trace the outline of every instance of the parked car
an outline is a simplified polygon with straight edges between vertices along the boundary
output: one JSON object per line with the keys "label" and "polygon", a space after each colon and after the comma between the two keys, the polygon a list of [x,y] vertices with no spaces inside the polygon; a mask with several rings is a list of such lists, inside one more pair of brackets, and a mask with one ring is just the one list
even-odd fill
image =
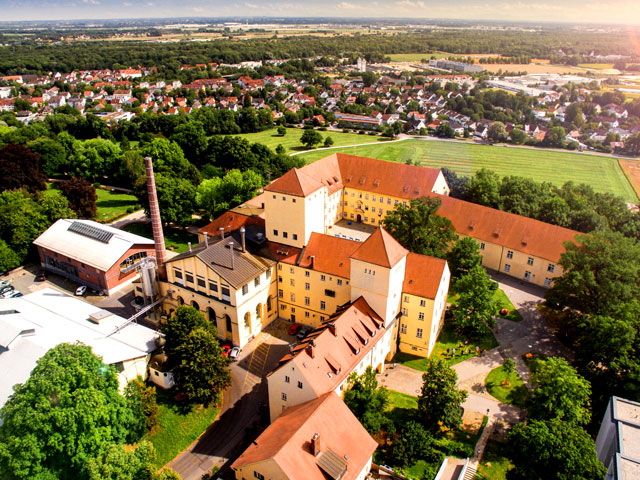
{"label": "parked car", "polygon": [[289,335],[296,335],[302,327],[302,325],[298,323],[293,323],[295,324],[291,325],[288,331]]}
{"label": "parked car", "polygon": [[15,293],[19,293],[14,290],[12,286],[11,289],[3,290],[1,294],[0,292],[0,298],[11,298]]}
{"label": "parked car", "polygon": [[226,357],[229,356],[231,349],[232,348],[228,345],[222,345],[221,349],[222,351],[222,355]]}
{"label": "parked car", "polygon": [[86,294],[87,288],[85,285],[81,285],[83,286],[80,286],[76,289],[75,294],[77,296],[83,296]]}
{"label": "parked car", "polygon": [[14,298],[21,297],[24,295],[21,292],[17,291],[12,291],[8,297],[6,298]]}
{"label": "parked car", "polygon": [[241,351],[239,347],[233,347],[229,353],[229,358],[235,361],[238,357]]}
{"label": "parked car", "polygon": [[10,285],[11,284],[11,280],[0,280],[0,288],[2,288]]}
{"label": "parked car", "polygon": [[46,279],[46,274],[44,270],[40,270],[36,276],[35,275],[34,281],[39,282],[45,281]]}
{"label": "parked car", "polygon": [[4,294],[6,292],[10,292],[14,290],[14,287],[10,285],[5,285],[7,286],[0,287],[0,295]]}
{"label": "parked car", "polygon": [[310,331],[311,330],[305,327],[300,330],[297,335],[297,338],[301,340],[304,339],[309,333]]}

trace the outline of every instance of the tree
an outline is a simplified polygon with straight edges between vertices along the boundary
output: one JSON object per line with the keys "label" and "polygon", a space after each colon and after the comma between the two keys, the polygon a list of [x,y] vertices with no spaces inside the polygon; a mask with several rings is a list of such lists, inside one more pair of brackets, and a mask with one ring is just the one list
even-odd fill
{"label": "tree", "polygon": [[208,144],[207,135],[201,122],[197,121],[188,121],[177,127],[170,139],[178,145],[179,145],[183,152],[185,157],[192,163],[197,166],[202,166],[203,155],[207,148]]}
{"label": "tree", "polygon": [[635,133],[637,134],[632,135],[625,140],[624,146],[624,150],[626,154],[634,156],[640,156],[640,133]]}
{"label": "tree", "polygon": [[156,399],[156,387],[147,385],[140,376],[129,382],[124,393],[130,404],[136,418],[143,419],[145,428],[140,434],[150,430],[157,425],[159,409]]}
{"label": "tree", "polygon": [[505,127],[504,123],[498,121],[494,121],[489,125],[487,134],[489,139],[495,142],[502,142],[506,141],[508,134]]}
{"label": "tree", "polygon": [[551,128],[545,137],[544,143],[550,146],[559,148],[563,146],[566,138],[566,133],[564,128],[560,126],[556,126]]}
{"label": "tree", "polygon": [[15,190],[23,188],[32,193],[46,189],[46,182],[47,178],[41,168],[39,155],[32,152],[23,145],[15,144],[8,144],[0,148],[0,192],[8,190]]}
{"label": "tree", "polygon": [[350,388],[344,393],[344,401],[345,403],[367,431],[372,434],[378,433],[385,424],[387,419],[385,411],[389,403],[389,397],[387,389],[384,387],[378,388],[375,372],[370,366],[366,370],[362,375],[358,376],[355,372],[350,375],[349,380],[349,384]]}
{"label": "tree", "polygon": [[455,136],[455,132],[453,128],[446,122],[442,122],[437,126],[435,131],[435,135],[442,138],[454,138]]}
{"label": "tree", "polygon": [[334,143],[333,139],[329,136],[328,135],[325,139],[324,143],[324,147],[331,147]]}
{"label": "tree", "polygon": [[241,173],[240,170],[234,169],[229,172],[222,178],[214,178],[203,181],[198,187],[196,193],[196,202],[200,208],[204,209],[208,213],[210,218],[214,218],[220,214],[256,196],[258,189],[262,187],[264,183],[262,178],[259,174],[252,170],[247,170]]}
{"label": "tree", "polygon": [[466,274],[454,282],[454,289],[459,295],[457,302],[451,309],[454,321],[457,327],[468,331],[473,334],[481,334],[494,326],[495,322],[493,317],[496,313],[497,308],[493,295],[498,285],[492,280],[481,265],[476,265]]}
{"label": "tree", "polygon": [[539,480],[542,471],[547,479],[568,480],[574,479],[587,480],[599,480],[605,477],[606,470],[597,457],[594,441],[582,427],[567,424],[557,419],[551,420],[535,420],[527,424],[523,423],[516,424],[509,434],[508,439],[510,454],[516,468],[509,473],[509,478],[519,480]]}
{"label": "tree", "polygon": [[114,445],[137,439],[129,430],[135,419],[126,399],[118,393],[118,380],[114,369],[103,364],[100,358],[93,354],[90,347],[80,344],[60,344],[41,356],[26,383],[14,386],[14,392],[0,412],[0,472],[12,478],[53,478],[68,479],[85,478],[84,471],[89,460]]}
{"label": "tree", "polygon": [[523,144],[526,140],[527,136],[525,132],[518,128],[513,128],[509,133],[509,137],[514,144]]}
{"label": "tree", "polygon": [[500,204],[500,195],[499,191],[500,185],[500,177],[494,172],[484,168],[477,171],[474,176],[470,179],[468,187],[466,200],[478,204],[495,208],[499,208]]}
{"label": "tree", "polygon": [[418,400],[418,410],[421,421],[427,430],[434,432],[439,432],[445,429],[450,429],[458,427],[462,420],[461,406],[467,397],[467,391],[457,389],[457,373],[448,366],[444,360],[437,358],[428,359],[425,371],[422,377],[423,385]]}
{"label": "tree", "polygon": [[154,473],[155,469],[152,463],[155,457],[155,452],[152,444],[146,440],[140,443],[133,449],[120,445],[112,444],[97,456],[89,460],[86,467],[88,480],[153,480],[157,477]]}
{"label": "tree", "polygon": [[457,278],[468,273],[475,267],[482,264],[482,258],[478,244],[472,237],[459,237],[447,253],[446,257],[452,277]]}
{"label": "tree", "polygon": [[544,194],[544,190],[551,190],[550,184],[541,184],[527,178],[515,176],[507,176],[502,179],[499,189],[500,201],[500,208],[505,211],[528,217],[533,218],[539,209],[539,203]]}
{"label": "tree", "polygon": [[41,167],[44,173],[49,176],[58,175],[64,173],[66,169],[67,163],[66,153],[64,148],[60,143],[53,139],[46,137],[40,137],[27,143],[27,148],[31,151],[39,155],[41,160]]}
{"label": "tree", "polygon": [[[190,223],[196,206],[196,189],[190,181],[179,177],[173,174],[159,174],[155,176],[158,201],[163,223],[174,223],[182,225]],[[143,176],[138,182],[134,191],[141,204],[143,205],[147,216],[149,216],[149,208],[148,193]]]}
{"label": "tree", "polygon": [[315,130],[311,129],[306,129],[303,133],[300,140],[302,144],[306,146],[307,148],[311,148],[317,144],[322,143],[322,137],[320,133]]}
{"label": "tree", "polygon": [[439,198],[422,197],[410,200],[409,205],[398,204],[393,211],[389,212],[384,221],[384,227],[399,243],[412,252],[427,255],[444,258],[449,245],[455,238],[455,230],[450,220],[436,214],[441,202]]}
{"label": "tree", "polygon": [[584,425],[589,423],[591,416],[590,396],[591,392],[591,385],[571,367],[564,358],[550,357],[544,360],[539,361],[539,365],[532,374],[531,379],[534,387],[533,394],[530,400],[528,409],[530,418],[545,419],[557,418],[571,425]]}
{"label": "tree", "polygon": [[166,323],[161,326],[161,330],[165,337],[166,342],[164,348],[168,357],[172,357],[177,348],[185,342],[189,333],[193,330],[200,328],[210,331],[211,333],[215,332],[214,326],[203,316],[201,312],[190,306],[180,305]]}
{"label": "tree", "polygon": [[468,186],[470,181],[469,177],[463,176],[459,176],[452,170],[444,166],[441,170],[450,189],[450,196],[460,199],[466,199]]}
{"label": "tree", "polygon": [[438,452],[433,447],[433,439],[420,423],[414,421],[410,421],[403,425],[401,430],[397,437],[393,440],[391,451],[391,455],[396,463],[394,465],[405,467],[411,466],[419,460],[423,460],[429,463],[439,458]]}
{"label": "tree", "polygon": [[201,328],[196,328],[189,333],[185,341],[176,348],[175,355],[177,361],[174,371],[178,380],[177,389],[186,395],[190,402],[200,404],[207,405],[217,398],[220,393],[231,385],[231,376],[227,367],[230,363],[228,357],[223,356],[220,345],[215,336],[209,329]]}
{"label": "tree", "polygon": [[510,375],[516,372],[516,364],[514,360],[510,358],[506,358],[502,366],[503,370],[506,375],[507,379],[506,377],[505,383],[506,385],[510,384],[508,379]]}
{"label": "tree", "polygon": [[82,178],[73,177],[70,179],[60,183],[60,189],[69,202],[70,207],[77,213],[80,218],[95,218],[97,211],[96,203],[97,199],[96,188],[86,180]]}
{"label": "tree", "polygon": [[182,180],[187,180],[195,186],[200,183],[200,177],[197,170],[185,157],[183,151],[177,143],[163,138],[156,138],[142,147],[142,157],[150,156],[153,161],[154,173],[157,175],[162,174]]}
{"label": "tree", "polygon": [[20,265],[20,258],[17,253],[12,250],[4,240],[0,239],[0,271],[6,272],[15,268]]}
{"label": "tree", "polygon": [[561,256],[559,263],[563,270],[563,275],[555,280],[552,287],[547,293],[546,298],[554,302],[571,307],[586,313],[606,315],[622,304],[640,297],[640,246],[634,239],[628,238],[617,232],[596,231],[586,235],[575,236],[578,243],[565,242],[565,251]]}
{"label": "tree", "polygon": [[286,127],[283,125],[279,125],[277,128],[277,133],[282,137],[284,137],[286,135],[287,131]]}

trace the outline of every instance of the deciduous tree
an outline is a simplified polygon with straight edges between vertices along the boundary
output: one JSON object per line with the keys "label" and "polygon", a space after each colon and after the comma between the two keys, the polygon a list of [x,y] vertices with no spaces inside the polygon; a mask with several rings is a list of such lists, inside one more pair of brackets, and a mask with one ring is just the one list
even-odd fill
{"label": "deciduous tree", "polygon": [[454,289],[459,295],[456,303],[451,309],[456,326],[474,334],[480,334],[484,333],[495,324],[494,316],[497,309],[493,296],[497,286],[491,279],[482,266],[476,265],[466,274],[457,279],[454,284]]}
{"label": "deciduous tree", "polygon": [[361,376],[352,373],[349,379],[350,388],[345,392],[344,399],[345,404],[347,405],[369,433],[374,434],[380,431],[385,424],[386,420],[385,411],[389,403],[388,390],[384,387],[378,388],[375,371],[369,366]]}
{"label": "deciduous tree", "polygon": [[0,192],[8,190],[24,189],[32,193],[46,189],[46,182],[47,178],[42,170],[40,162],[40,157],[23,145],[19,144],[8,144],[0,148]]}
{"label": "deciduous tree", "polygon": [[69,202],[70,207],[77,213],[80,218],[93,218],[96,216],[97,208],[96,204],[97,200],[96,188],[86,180],[82,178],[73,177],[70,179],[60,183],[60,189]]}
{"label": "deciduous tree", "polygon": [[434,432],[439,432],[446,429],[456,428],[460,425],[462,418],[461,406],[467,397],[467,391],[457,389],[457,373],[448,366],[444,360],[437,358],[433,358],[428,360],[423,378],[423,385],[418,400],[418,408],[420,419],[427,430]]}
{"label": "deciduous tree", "polygon": [[476,266],[481,265],[482,261],[478,244],[472,237],[460,237],[455,242],[449,251],[447,252],[446,257],[452,277],[458,278],[470,272]]}

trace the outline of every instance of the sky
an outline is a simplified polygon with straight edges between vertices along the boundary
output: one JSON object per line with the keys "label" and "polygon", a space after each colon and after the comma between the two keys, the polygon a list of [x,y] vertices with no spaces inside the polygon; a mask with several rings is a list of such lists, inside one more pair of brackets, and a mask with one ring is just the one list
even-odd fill
{"label": "sky", "polygon": [[332,0],[182,0],[178,2],[172,0],[0,0],[0,20],[10,21],[29,20],[87,19],[142,18],[196,17],[254,16],[293,17],[343,17],[422,18],[549,22],[640,24],[640,0],[511,0]]}

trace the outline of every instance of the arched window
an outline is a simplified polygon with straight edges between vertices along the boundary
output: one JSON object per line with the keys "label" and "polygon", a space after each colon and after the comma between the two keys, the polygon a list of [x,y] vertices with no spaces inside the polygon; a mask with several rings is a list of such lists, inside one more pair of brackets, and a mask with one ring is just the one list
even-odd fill
{"label": "arched window", "polygon": [[250,328],[251,324],[250,312],[246,312],[244,316],[244,320],[245,326],[246,328]]}
{"label": "arched window", "polygon": [[216,314],[214,310],[210,307],[208,307],[207,312],[209,321],[215,326],[216,326]]}
{"label": "arched window", "polygon": [[197,310],[200,310],[198,303],[196,301],[192,301],[191,304],[191,306]]}
{"label": "arched window", "polygon": [[256,307],[256,318],[259,320],[261,320],[262,316],[262,311],[263,307],[261,303],[259,303]]}
{"label": "arched window", "polygon": [[232,324],[230,316],[227,314],[225,314],[224,317],[225,317],[226,329],[228,333],[231,333],[232,331]]}
{"label": "arched window", "polygon": [[178,303],[180,305],[184,305],[184,299],[180,296],[177,297]]}

